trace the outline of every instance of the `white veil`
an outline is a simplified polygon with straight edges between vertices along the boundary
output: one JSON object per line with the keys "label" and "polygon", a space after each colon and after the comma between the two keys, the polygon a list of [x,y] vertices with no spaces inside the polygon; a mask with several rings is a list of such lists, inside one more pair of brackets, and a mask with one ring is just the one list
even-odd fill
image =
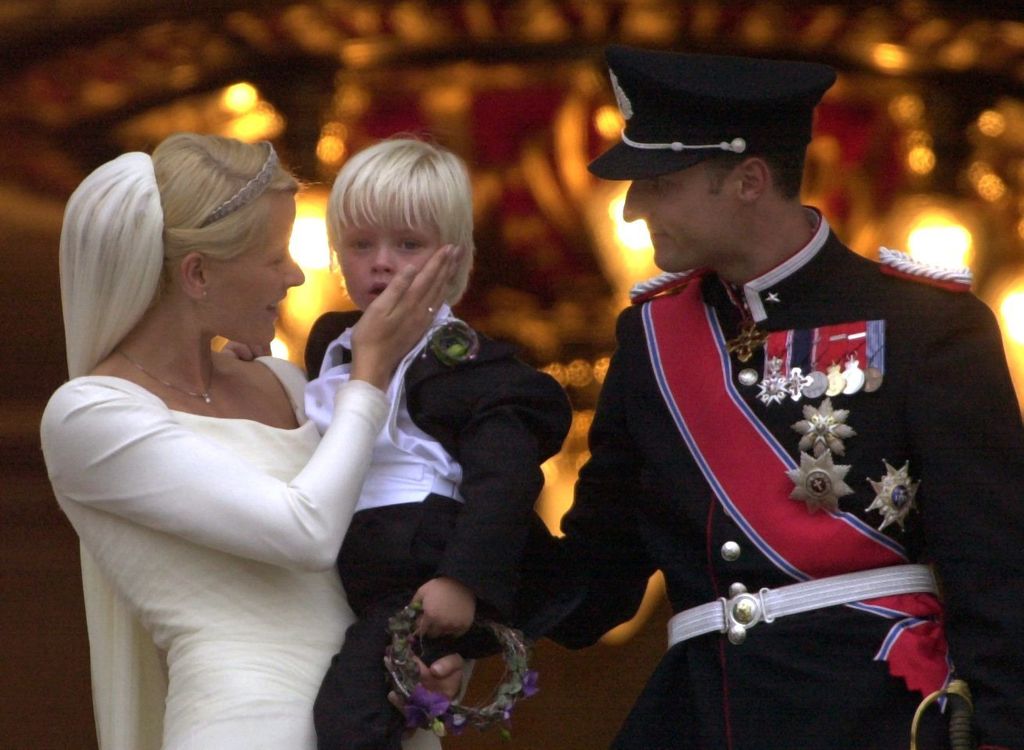
{"label": "white veil", "polygon": [[[103,165],[90,174],[69,198],[60,240],[61,289],[69,376],[76,377],[86,374],[105,358],[141,318],[157,293],[163,266],[163,215],[151,158],[145,153],[127,153]],[[164,659],[125,602],[119,597],[84,546],[81,550],[83,589],[89,637],[94,712],[100,750],[159,750],[162,740],[162,727],[167,685]]]}

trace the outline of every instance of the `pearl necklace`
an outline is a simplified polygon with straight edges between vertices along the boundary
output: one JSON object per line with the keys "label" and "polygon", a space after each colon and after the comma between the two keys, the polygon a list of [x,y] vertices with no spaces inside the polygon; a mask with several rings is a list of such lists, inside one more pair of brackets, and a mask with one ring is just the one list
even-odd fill
{"label": "pearl necklace", "polygon": [[175,385],[157,376],[150,372],[139,363],[122,350],[118,348],[117,353],[121,354],[125,359],[141,372],[153,379],[168,387],[191,397],[200,398],[207,404],[211,404],[212,400],[209,390],[212,384],[213,371],[211,367],[210,378],[205,390],[199,391],[190,391]]}

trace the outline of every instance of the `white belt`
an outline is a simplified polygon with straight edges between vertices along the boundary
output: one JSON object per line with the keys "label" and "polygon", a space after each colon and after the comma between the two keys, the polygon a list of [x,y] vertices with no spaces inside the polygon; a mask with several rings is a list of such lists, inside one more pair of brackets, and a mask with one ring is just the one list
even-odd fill
{"label": "white belt", "polygon": [[793,584],[774,589],[763,588],[755,594],[748,593],[743,584],[732,584],[729,596],[675,614],[668,623],[668,646],[711,632],[727,633],[731,643],[740,644],[745,640],[747,630],[762,621],[769,623],[779,617],[862,600],[907,593],[937,593],[935,579],[928,565],[904,564],[895,566],[845,574]]}

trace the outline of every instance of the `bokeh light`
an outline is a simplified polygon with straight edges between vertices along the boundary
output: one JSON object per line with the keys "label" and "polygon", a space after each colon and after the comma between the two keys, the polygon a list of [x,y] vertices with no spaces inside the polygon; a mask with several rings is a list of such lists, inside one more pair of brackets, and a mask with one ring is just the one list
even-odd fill
{"label": "bokeh light", "polygon": [[970,231],[945,211],[935,210],[922,213],[909,229],[907,244],[909,253],[917,260],[930,265],[948,268],[959,268],[970,267],[973,257],[973,239]]}

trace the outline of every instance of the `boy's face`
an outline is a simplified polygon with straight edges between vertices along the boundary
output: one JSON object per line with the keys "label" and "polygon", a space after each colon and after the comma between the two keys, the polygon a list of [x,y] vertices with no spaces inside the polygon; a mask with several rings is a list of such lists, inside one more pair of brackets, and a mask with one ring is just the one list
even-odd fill
{"label": "boy's face", "polygon": [[344,226],[341,233],[340,261],[348,295],[359,309],[365,309],[384,289],[398,271],[408,265],[420,269],[440,246],[439,232],[433,228],[389,228]]}

